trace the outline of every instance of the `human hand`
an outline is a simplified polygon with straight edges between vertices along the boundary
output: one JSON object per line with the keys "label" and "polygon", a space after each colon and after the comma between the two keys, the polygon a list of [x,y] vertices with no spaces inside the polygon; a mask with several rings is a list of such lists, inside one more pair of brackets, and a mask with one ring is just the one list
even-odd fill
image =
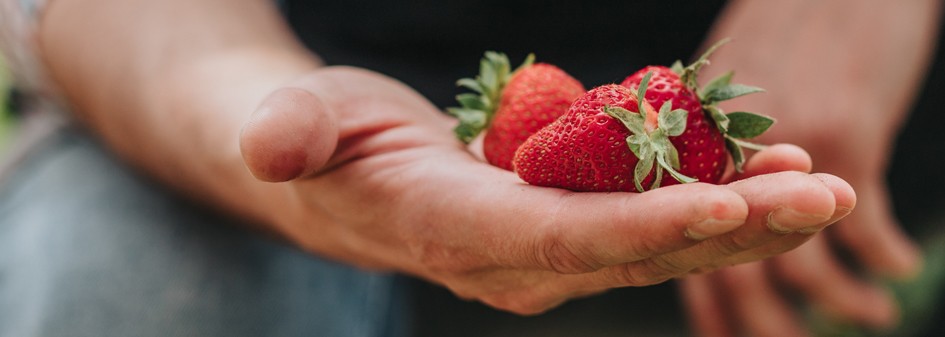
{"label": "human hand", "polygon": [[[666,187],[643,193],[578,193],[523,184],[514,173],[495,168],[475,158],[450,132],[454,122],[408,87],[379,74],[352,68],[323,68],[270,95],[245,126],[240,139],[242,155],[250,171],[261,180],[281,182],[289,201],[268,205],[283,233],[306,250],[361,266],[409,273],[446,286],[459,296],[480,301],[497,308],[527,315],[545,311],[567,300],[617,287],[650,285],[692,272],[761,259],[793,248],[844,215],[855,203],[855,194],[845,182],[833,176],[790,172],[761,175],[726,185],[690,184]],[[809,156],[796,146],[780,145],[754,155],[745,174],[809,168]],[[784,234],[798,231],[805,235]]]}
{"label": "human hand", "polygon": [[[936,29],[935,18],[940,1],[911,1],[908,6],[896,6],[878,1],[866,6],[856,1],[839,1],[810,4],[786,2],[775,5],[749,1],[732,1],[722,15],[709,40],[730,36],[736,41],[714,54],[712,66],[706,68],[706,78],[711,78],[722,69],[737,69],[737,81],[766,88],[767,94],[747,96],[722,106],[727,110],[759,111],[774,116],[779,122],[759,141],[796,143],[811,152],[815,171],[832,173],[848,181],[857,190],[859,206],[848,217],[802,247],[764,262],[728,268],[713,274],[687,278],[681,285],[695,329],[702,336],[730,336],[739,331],[758,336],[775,335],[803,336],[808,333],[790,304],[793,290],[798,292],[808,303],[835,320],[884,329],[897,323],[896,302],[880,287],[871,283],[871,277],[908,278],[917,274],[921,264],[920,252],[894,219],[885,183],[885,171],[894,139],[921,82]],[[883,27],[867,38],[862,30]],[[850,260],[842,258],[837,253],[849,253]]]}
{"label": "human hand", "polygon": [[[898,314],[895,300],[885,289],[871,281],[872,276],[906,279],[918,274],[921,263],[920,249],[907,237],[893,216],[884,174],[895,129],[901,116],[893,114],[878,114],[866,120],[837,113],[832,115],[824,111],[843,111],[844,107],[827,106],[816,110],[800,106],[804,102],[787,102],[747,96],[742,103],[767,111],[793,111],[777,115],[778,123],[760,141],[792,141],[811,151],[816,171],[835,174],[849,182],[857,192],[858,208],[847,217],[807,243],[794,250],[762,262],[722,269],[711,275],[700,275],[687,278],[681,284],[689,315],[700,336],[730,336],[739,330],[747,330],[751,336],[803,336],[809,333],[792,306],[790,291],[797,291],[810,304],[831,318],[879,329],[889,328],[897,324]],[[852,123],[860,123],[851,127],[857,132],[838,132],[832,126]],[[818,100],[815,87],[801,96]],[[839,256],[841,252],[851,253],[853,265]],[[775,85],[771,92],[789,89]],[[805,89],[792,88],[794,94]],[[866,276],[857,268],[865,268]],[[832,90],[831,95],[843,90]]]}
{"label": "human hand", "polygon": [[[887,121],[881,132],[838,133],[827,127],[812,127],[803,118],[815,118],[802,113],[779,116],[777,127],[773,128],[768,139],[795,140],[810,151],[818,171],[830,172],[846,179],[857,190],[858,208],[847,217],[807,243],[794,250],[762,262],[726,268],[710,275],[697,275],[683,280],[681,286],[688,313],[696,329],[703,337],[735,335],[735,331],[742,329],[749,331],[751,336],[804,336],[809,333],[792,306],[791,291],[797,291],[812,305],[833,319],[880,329],[890,328],[897,324],[898,312],[895,299],[881,286],[873,283],[869,275],[903,279],[910,278],[918,273],[921,263],[919,250],[903,231],[893,216],[884,178],[885,160],[888,159],[894,121]],[[850,265],[837,254],[844,251],[852,254],[854,264]],[[859,271],[859,266],[867,270],[867,277]]]}
{"label": "human hand", "polygon": [[[860,213],[869,215],[854,217],[855,212],[796,249],[763,261],[724,268],[708,274],[689,276],[679,282],[688,315],[696,333],[703,337],[719,337],[746,334],[752,336],[808,336],[810,332],[797,312],[791,297],[795,290],[821,312],[835,319],[881,329],[892,327],[898,322],[896,302],[885,289],[872,283],[843,262],[834,246],[838,244],[850,250],[858,260],[878,274],[907,277],[916,272],[917,253],[888,214],[888,205],[860,205],[856,209],[867,207],[879,208]],[[840,165],[859,171],[879,168],[877,164],[882,154],[874,153]],[[862,195],[858,189],[857,201],[875,198],[885,202],[885,196],[873,190]],[[876,218],[877,214],[884,214],[886,218]],[[851,172],[837,167],[838,172]],[[833,158],[841,158],[840,154],[834,154]],[[822,134],[818,139],[831,136]],[[835,164],[841,160],[827,161]],[[819,149],[830,148],[820,145]]]}
{"label": "human hand", "polygon": [[[691,275],[679,281],[686,310],[696,334],[703,337],[720,337],[746,334],[750,336],[808,336],[810,332],[797,312],[791,291],[797,291],[822,312],[835,319],[881,329],[889,328],[896,323],[898,314],[894,299],[884,289],[873,284],[853,272],[840,260],[830,242],[830,238],[824,234],[815,236],[796,249],[761,261],[724,268],[711,273]],[[844,225],[851,226],[855,224],[843,219]],[[790,236],[804,235],[798,232]]]}

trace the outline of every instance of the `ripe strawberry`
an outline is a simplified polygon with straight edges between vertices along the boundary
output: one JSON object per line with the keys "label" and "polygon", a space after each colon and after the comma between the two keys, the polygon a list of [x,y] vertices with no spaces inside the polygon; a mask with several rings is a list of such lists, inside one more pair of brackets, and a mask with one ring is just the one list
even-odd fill
{"label": "ripe strawberry", "polygon": [[[646,74],[653,74],[645,93],[647,102],[654,106],[660,106],[666,102],[670,102],[672,108],[681,109],[689,111],[684,134],[669,138],[680,154],[680,165],[679,172],[690,177],[697,178],[700,182],[716,183],[720,181],[725,170],[728,156],[725,146],[725,141],[712,119],[703,112],[702,106],[696,94],[681,81],[680,76],[669,68],[662,66],[647,66],[628,77],[620,84],[636,91]],[[669,178],[663,185],[671,185],[679,182]]]}
{"label": "ripe strawberry", "polygon": [[644,184],[653,188],[659,186],[664,170],[680,181],[689,182],[694,180],[677,172],[673,167],[678,167],[678,155],[667,137],[681,135],[685,129],[687,111],[678,109],[670,111],[669,104],[663,105],[658,114],[647,101],[636,99],[644,96],[648,75],[639,91],[635,93],[626,87],[614,84],[600,86],[590,90],[573,103],[566,114],[531,137],[518,149],[513,163],[517,174],[524,180],[533,185],[557,187],[578,191],[644,191]]}
{"label": "ripe strawberry", "polygon": [[488,162],[503,169],[512,170],[512,159],[516,149],[530,136],[563,114],[568,108],[573,100],[586,91],[581,83],[554,65],[543,63],[533,64],[535,58],[531,54],[517,70],[510,72],[509,61],[503,53],[487,52],[480,65],[480,74],[474,79],[461,79],[458,84],[474,91],[456,96],[461,106],[447,110],[461,120],[455,131],[458,137],[465,142],[469,142],[483,130],[488,129],[483,140],[483,151]]}
{"label": "ripe strawberry", "polygon": [[[697,74],[701,67],[708,64],[708,57],[719,47],[729,41],[725,39],[712,46],[694,63],[685,67],[678,61],[670,68],[659,66],[649,66],[627,77],[621,84],[630,88],[636,90],[645,74],[650,73],[654,74],[647,88],[647,101],[654,106],[660,106],[665,102],[671,102],[673,108],[683,109],[689,112],[686,133],[677,137],[671,137],[672,142],[681,154],[681,163],[680,172],[698,179],[703,182],[718,183],[724,172],[726,161],[726,153],[731,153],[736,169],[740,171],[744,160],[743,147],[758,149],[762,146],[741,139],[757,137],[773,124],[773,120],[767,117],[746,112],[723,113],[717,104],[722,101],[745,95],[764,91],[759,88],[731,83],[732,71],[712,81],[700,91],[697,82]],[[668,184],[676,183],[671,180]]]}
{"label": "ripe strawberry", "polygon": [[[513,162],[516,171],[523,180],[534,185],[558,187],[579,191],[644,191],[644,185],[654,189],[661,185],[663,170],[671,175],[669,183],[701,181],[717,184],[724,172],[726,152],[730,152],[739,171],[743,160],[742,146],[756,149],[761,146],[738,139],[755,137],[765,131],[774,122],[769,118],[745,112],[724,114],[716,102],[760,91],[758,88],[730,83],[732,72],[717,78],[700,91],[696,86],[696,72],[708,62],[707,57],[726,40],[714,46],[690,66],[674,65],[672,69],[663,67],[648,67],[628,77],[621,86],[609,85],[594,88],[573,103],[567,114],[529,138],[519,149]],[[653,111],[653,106],[660,106],[659,112]]]}

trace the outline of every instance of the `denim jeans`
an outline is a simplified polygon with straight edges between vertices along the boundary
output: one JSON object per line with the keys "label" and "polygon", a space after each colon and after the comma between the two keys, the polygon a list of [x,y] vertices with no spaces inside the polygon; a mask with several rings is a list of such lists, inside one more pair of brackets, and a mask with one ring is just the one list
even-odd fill
{"label": "denim jeans", "polygon": [[368,272],[307,254],[279,241],[240,226],[233,220],[183,200],[128,168],[80,130],[66,129],[45,142],[0,186],[0,337],[42,336],[382,336],[400,336],[408,329],[409,313],[406,279],[395,275]]}

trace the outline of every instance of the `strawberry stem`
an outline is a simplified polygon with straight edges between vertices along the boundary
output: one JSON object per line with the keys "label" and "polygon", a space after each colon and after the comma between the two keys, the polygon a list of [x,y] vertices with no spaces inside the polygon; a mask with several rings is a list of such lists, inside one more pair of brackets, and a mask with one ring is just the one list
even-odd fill
{"label": "strawberry stem", "polygon": [[701,68],[709,63],[708,57],[712,55],[718,48],[730,42],[732,38],[723,38],[711,46],[695,61],[691,64],[681,69],[683,70],[679,73],[681,81],[688,87],[693,89],[694,91],[698,92],[697,75]]}
{"label": "strawberry stem", "polygon": [[644,129],[648,134],[654,131],[659,127],[658,118],[658,113],[653,108],[651,104],[646,100],[645,95],[648,84],[652,76],[652,72],[650,72],[645,75],[640,84],[637,91],[634,95],[638,103],[638,110],[644,118]]}

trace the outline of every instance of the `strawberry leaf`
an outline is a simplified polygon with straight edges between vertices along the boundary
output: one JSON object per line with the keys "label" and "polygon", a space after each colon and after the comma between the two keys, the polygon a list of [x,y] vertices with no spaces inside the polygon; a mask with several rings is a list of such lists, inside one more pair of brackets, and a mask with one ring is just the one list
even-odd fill
{"label": "strawberry leaf", "polygon": [[502,88],[499,88],[500,83],[497,72],[498,67],[493,64],[491,60],[483,59],[480,63],[480,72],[479,81],[484,89],[486,89],[484,93],[490,98],[494,98],[498,96],[498,91]]}
{"label": "strawberry leaf", "polygon": [[649,141],[645,134],[639,135],[635,134],[627,137],[626,140],[628,146],[633,154],[639,158],[643,158],[643,148]]}
{"label": "strawberry leaf", "polygon": [[477,93],[483,94],[485,90],[483,88],[481,84],[476,80],[469,78],[464,78],[457,81],[457,86],[464,87],[473,91]]}
{"label": "strawberry leaf", "polygon": [[667,148],[669,153],[668,152],[667,158],[669,161],[670,166],[675,169],[679,169],[681,165],[679,157],[678,150],[674,147],[676,146],[670,146]]}
{"label": "strawberry leaf", "polygon": [[728,116],[724,114],[722,110],[716,106],[711,105],[704,108],[704,109],[709,112],[710,116],[711,117],[722,134],[727,134],[731,122]]}
{"label": "strawberry leaf", "polygon": [[645,94],[648,87],[648,84],[653,75],[653,72],[649,72],[644,75],[637,89],[637,93],[638,109],[639,113],[646,119],[646,110],[645,106],[646,102]]}
{"label": "strawberry leaf", "polygon": [[731,71],[717,77],[704,86],[699,96],[700,100],[705,101],[705,96],[709,95],[717,90],[722,87],[727,86],[731,83],[731,80],[734,75],[734,71]]}
{"label": "strawberry leaf", "polygon": [[685,131],[687,122],[688,113],[689,112],[683,109],[679,109],[668,111],[671,103],[668,99],[663,105],[659,114],[659,128],[664,130],[668,136],[679,136]]}
{"label": "strawberry leaf", "polygon": [[510,77],[511,71],[511,67],[507,57],[503,54],[495,52],[487,52],[486,57],[488,60],[489,66],[492,68],[497,87],[504,87]]}
{"label": "strawberry leaf", "polygon": [[610,116],[622,122],[627,129],[633,134],[645,134],[644,127],[645,119],[641,114],[627,110],[621,107],[605,106],[603,111]]}
{"label": "strawberry leaf", "polygon": [[683,72],[685,67],[682,62],[681,60],[677,60],[671,65],[670,70],[672,71],[678,75],[681,75]]}
{"label": "strawberry leaf", "polygon": [[648,176],[654,165],[654,160],[656,156],[651,153],[650,151],[650,155],[645,156],[640,158],[635,167],[634,172],[634,182],[636,189],[640,192],[646,191],[642,186],[643,179]]}
{"label": "strawberry leaf", "polygon": [[536,57],[534,53],[529,53],[526,57],[526,58],[520,66],[516,68],[514,72],[513,73],[525,68],[526,68],[534,64]]}
{"label": "strawberry leaf", "polygon": [[658,188],[661,184],[663,179],[664,174],[662,169],[656,169],[654,175],[654,179],[651,185],[650,189]]}
{"label": "strawberry leaf", "polygon": [[680,161],[678,157],[678,152],[673,145],[669,139],[665,136],[659,136],[654,139],[654,147],[658,152],[665,162],[666,166],[664,167],[668,170],[680,168]]}
{"label": "strawberry leaf", "polygon": [[[661,168],[666,170],[673,178],[682,183],[690,183],[698,181],[698,180],[687,176],[677,171],[670,164],[667,160],[667,156],[665,155],[662,156],[658,155],[657,157],[657,161]],[[657,188],[660,186],[657,185],[650,188]]]}
{"label": "strawberry leaf", "polygon": [[763,89],[753,86],[738,84],[727,84],[715,88],[702,94],[703,98],[704,104],[711,104],[732,99],[738,97],[746,95],[766,91]]}
{"label": "strawberry leaf", "polygon": [[766,146],[768,145],[759,144],[746,141],[741,139],[737,139],[729,137],[728,139],[730,139],[742,148],[746,148],[758,151],[762,150],[768,147]]}
{"label": "strawberry leaf", "polygon": [[743,172],[744,153],[740,146],[736,142],[735,140],[730,138],[726,137],[725,142],[728,150],[732,157],[735,168],[737,172]]}
{"label": "strawberry leaf", "polygon": [[462,107],[475,110],[484,111],[488,106],[489,102],[479,95],[472,93],[464,93],[456,96],[456,100],[459,102]]}
{"label": "strawberry leaf", "polygon": [[[479,74],[474,78],[464,78],[457,81],[457,86],[471,90],[473,93],[466,93],[455,96],[461,107],[446,108],[447,113],[457,118],[460,123],[454,130],[456,137],[467,144],[489,126],[493,116],[498,107],[502,92],[514,73],[511,68],[508,58],[505,54],[488,50],[480,61]],[[516,71],[529,66],[534,63],[534,55],[530,54],[526,60]]]}
{"label": "strawberry leaf", "polygon": [[462,108],[453,108],[448,108],[447,112],[456,117],[460,122],[458,126],[454,128],[454,132],[461,141],[468,143],[487,125],[487,117],[485,112],[481,110]]}
{"label": "strawberry leaf", "polygon": [[747,112],[733,112],[726,115],[730,122],[730,123],[727,129],[726,135],[732,138],[753,138],[759,136],[772,126],[775,121],[769,117]]}

